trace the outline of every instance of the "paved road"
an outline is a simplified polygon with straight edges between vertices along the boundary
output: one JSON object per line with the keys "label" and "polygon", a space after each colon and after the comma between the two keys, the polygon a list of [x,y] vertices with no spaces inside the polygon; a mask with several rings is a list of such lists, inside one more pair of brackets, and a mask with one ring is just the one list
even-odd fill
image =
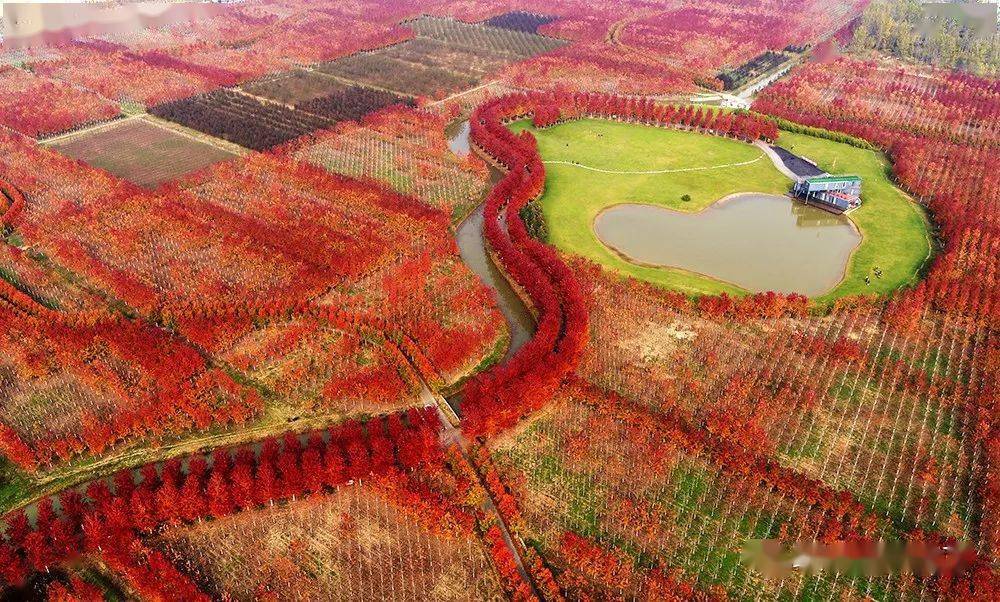
{"label": "paved road", "polygon": [[779,146],[773,145],[770,147],[788,169],[800,177],[810,177],[824,175],[825,172],[812,163],[802,158]]}

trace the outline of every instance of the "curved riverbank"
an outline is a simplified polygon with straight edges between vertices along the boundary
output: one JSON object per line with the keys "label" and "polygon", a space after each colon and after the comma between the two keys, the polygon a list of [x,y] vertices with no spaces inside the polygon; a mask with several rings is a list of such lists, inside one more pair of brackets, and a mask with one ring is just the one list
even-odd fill
{"label": "curved riverbank", "polygon": [[495,264],[483,235],[484,204],[480,204],[456,229],[456,238],[463,261],[485,284],[495,292],[497,303],[507,322],[510,338],[506,351],[502,359],[506,360],[530,339],[535,327],[534,318],[524,302]]}

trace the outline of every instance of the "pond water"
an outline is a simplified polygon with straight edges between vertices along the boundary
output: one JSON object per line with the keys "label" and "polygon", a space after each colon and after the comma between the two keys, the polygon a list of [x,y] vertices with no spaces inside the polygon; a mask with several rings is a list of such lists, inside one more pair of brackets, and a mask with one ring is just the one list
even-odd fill
{"label": "pond water", "polygon": [[595,219],[594,230],[598,239],[628,260],[636,263],[680,268],[713,277],[753,291],[797,292],[809,296],[821,295],[835,287],[842,280],[850,255],[862,239],[847,217],[832,214],[781,196],[749,193],[729,198],[693,215],[647,204],[621,204],[606,209]]}

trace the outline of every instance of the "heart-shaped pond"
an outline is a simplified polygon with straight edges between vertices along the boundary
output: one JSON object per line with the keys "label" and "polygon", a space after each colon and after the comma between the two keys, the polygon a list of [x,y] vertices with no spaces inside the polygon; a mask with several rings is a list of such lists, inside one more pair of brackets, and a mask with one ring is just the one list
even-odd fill
{"label": "heart-shaped pond", "polygon": [[752,291],[796,292],[809,296],[821,295],[835,287],[842,279],[851,254],[861,241],[858,231],[846,216],[835,215],[782,196],[749,193],[729,197],[697,213],[684,213],[652,205],[627,203],[609,207],[597,216],[593,226],[598,239],[628,260],[641,264],[680,268],[716,278]]}

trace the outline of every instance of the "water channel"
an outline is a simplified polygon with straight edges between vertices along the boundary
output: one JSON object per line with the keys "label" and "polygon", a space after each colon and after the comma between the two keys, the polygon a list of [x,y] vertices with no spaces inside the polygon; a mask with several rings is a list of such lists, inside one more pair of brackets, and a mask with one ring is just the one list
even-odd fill
{"label": "water channel", "polygon": [[805,205],[783,196],[749,193],[734,196],[719,202],[698,213],[684,213],[653,205],[625,203],[605,209],[594,221],[594,231],[599,240],[629,261],[640,264],[680,268],[722,280],[752,291],[796,292],[809,296],[820,295],[832,289],[842,280],[851,254],[861,241],[861,236],[848,218]]}
{"label": "water channel", "polygon": [[[504,361],[532,337],[535,327],[533,316],[505,278],[500,272],[488,254],[486,242],[483,236],[484,205],[480,204],[456,229],[456,238],[461,257],[466,265],[490,288],[495,291],[497,303],[506,320],[510,335],[510,342]],[[469,153],[469,128],[467,120],[449,127],[447,131],[449,138],[449,146],[455,154],[463,156]],[[497,181],[502,174],[493,171],[493,182]]]}

